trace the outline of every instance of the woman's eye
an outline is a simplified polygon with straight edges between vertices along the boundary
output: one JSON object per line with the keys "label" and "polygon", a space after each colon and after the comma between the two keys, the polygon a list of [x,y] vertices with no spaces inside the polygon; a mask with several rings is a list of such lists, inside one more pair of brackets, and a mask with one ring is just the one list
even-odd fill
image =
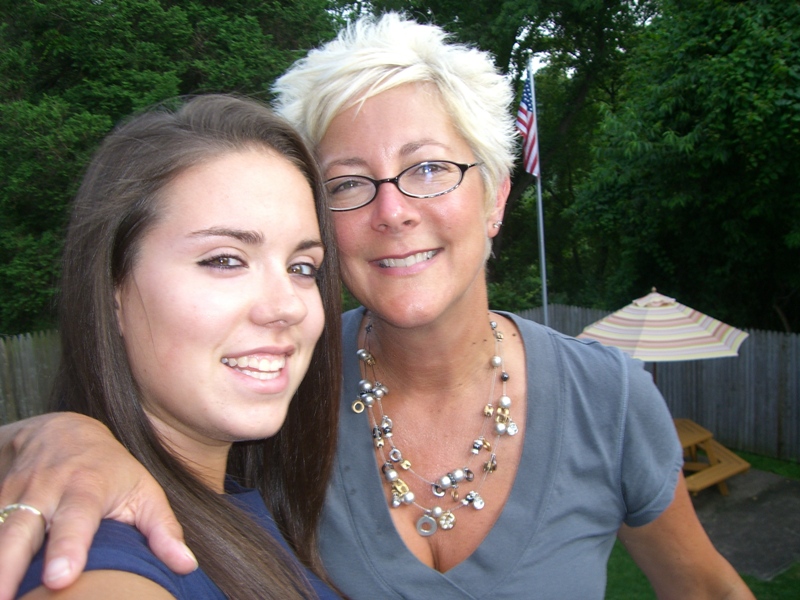
{"label": "woman's eye", "polygon": [[365,185],[364,181],[357,179],[343,179],[333,182],[328,183],[328,191],[332,194],[346,193],[351,192]]}
{"label": "woman's eye", "polygon": [[446,170],[445,166],[441,163],[429,162],[423,164],[419,166],[418,170],[420,174],[433,175],[441,172]]}
{"label": "woman's eye", "polygon": [[288,270],[290,274],[303,276],[312,278],[317,276],[318,272],[318,268],[314,265],[309,263],[298,263],[290,266]]}
{"label": "woman's eye", "polygon": [[240,259],[231,255],[219,255],[201,261],[197,264],[204,266],[221,269],[232,269],[244,266],[244,262]]}

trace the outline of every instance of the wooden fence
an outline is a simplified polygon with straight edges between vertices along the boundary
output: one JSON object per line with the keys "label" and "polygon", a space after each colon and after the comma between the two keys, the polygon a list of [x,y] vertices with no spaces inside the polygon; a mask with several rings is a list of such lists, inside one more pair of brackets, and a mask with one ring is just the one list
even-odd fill
{"label": "wooden fence", "polygon": [[59,361],[59,337],[57,331],[47,331],[0,338],[0,423],[7,423],[44,412]]}
{"label": "wooden fence", "polygon": [[[750,337],[742,344],[738,357],[687,362],[659,363],[655,373],[658,385],[674,417],[691,419],[711,430],[719,441],[729,447],[778,458],[800,461],[800,335],[754,330],[748,330]],[[0,422],[5,423],[43,412],[58,362],[58,337],[56,331],[0,338]],[[609,314],[605,311],[560,305],[550,305],[550,327],[569,335],[578,335],[586,326]],[[521,312],[522,316],[543,323],[542,308]],[[654,362],[646,366],[653,373]]]}
{"label": "wooden fence", "polygon": [[[778,458],[800,461],[800,335],[747,329],[749,336],[740,348],[738,357],[682,362],[649,363],[645,366],[652,374],[655,370],[656,382],[674,418],[689,418],[713,432],[716,439],[728,447]],[[549,309],[549,326],[568,335],[577,335],[588,325],[606,316],[608,312],[569,306],[555,305]],[[543,323],[542,307],[522,312],[522,316]]]}

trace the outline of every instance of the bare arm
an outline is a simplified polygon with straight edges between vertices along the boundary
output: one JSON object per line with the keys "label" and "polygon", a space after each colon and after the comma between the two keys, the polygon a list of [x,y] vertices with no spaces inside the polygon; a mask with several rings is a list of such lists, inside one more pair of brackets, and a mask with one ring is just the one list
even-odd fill
{"label": "bare arm", "polygon": [[692,598],[703,599],[754,600],[754,596],[730,564],[716,550],[698,520],[687,491],[685,480],[681,474],[673,502],[655,521],[644,526],[634,528],[623,525],[617,535],[637,564],[646,575],[660,600]]}
{"label": "bare arm", "polygon": [[[60,589],[75,582],[86,564],[87,552],[101,519],[111,518],[136,526],[148,539],[152,551],[177,573],[190,573],[198,564],[183,542],[182,532],[160,487],[150,475],[113,437],[106,427],[91,418],[69,413],[41,415],[0,428],[0,507],[15,503],[25,503],[40,510],[50,527],[46,555],[44,582],[50,589]],[[0,527],[0,600],[12,599],[32,557],[41,545],[44,537],[44,524],[41,518],[27,511],[16,511]]]}
{"label": "bare arm", "polygon": [[99,570],[83,573],[75,584],[66,589],[58,591],[52,591],[42,587],[36,589],[23,596],[21,600],[104,600],[111,598],[118,600],[139,600],[144,597],[150,600],[175,600],[167,590],[150,580],[132,573],[106,570]]}

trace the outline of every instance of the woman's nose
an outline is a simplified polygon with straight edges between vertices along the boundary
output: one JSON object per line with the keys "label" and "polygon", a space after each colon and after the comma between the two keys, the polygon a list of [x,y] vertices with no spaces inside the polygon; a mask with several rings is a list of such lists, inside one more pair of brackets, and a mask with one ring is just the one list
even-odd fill
{"label": "woman's nose", "polygon": [[398,231],[404,228],[413,226],[420,221],[420,215],[417,204],[419,201],[402,193],[395,181],[384,181],[378,187],[376,197],[367,208],[372,208],[371,222],[374,229],[381,231]]}
{"label": "woman's nose", "polygon": [[263,326],[287,326],[297,324],[305,318],[308,312],[308,308],[305,302],[298,294],[289,274],[284,271],[280,276],[264,277],[259,289],[255,290],[253,303],[251,309],[251,318],[254,323]]}

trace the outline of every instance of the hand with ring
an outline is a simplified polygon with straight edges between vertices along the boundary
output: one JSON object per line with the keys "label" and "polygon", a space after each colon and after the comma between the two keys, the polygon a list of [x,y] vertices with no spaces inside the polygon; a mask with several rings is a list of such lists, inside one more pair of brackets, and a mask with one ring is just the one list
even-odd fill
{"label": "hand with ring", "polygon": [[111,518],[137,526],[148,538],[153,552],[178,573],[189,573],[197,567],[195,558],[183,543],[182,531],[170,509],[163,491],[145,469],[113,437],[105,426],[87,417],[70,413],[55,413],[36,417],[0,427],[0,508],[0,554],[0,600],[12,600],[32,558],[41,546],[49,524],[43,583],[52,590],[64,588],[76,580],[86,564],[88,550],[101,519]]}
{"label": "hand with ring", "polygon": [[30,505],[22,503],[15,503],[6,506],[0,510],[0,524],[4,524],[6,520],[15,510],[22,510],[27,511],[41,517],[45,525],[45,531],[47,528],[47,524],[42,512]]}

